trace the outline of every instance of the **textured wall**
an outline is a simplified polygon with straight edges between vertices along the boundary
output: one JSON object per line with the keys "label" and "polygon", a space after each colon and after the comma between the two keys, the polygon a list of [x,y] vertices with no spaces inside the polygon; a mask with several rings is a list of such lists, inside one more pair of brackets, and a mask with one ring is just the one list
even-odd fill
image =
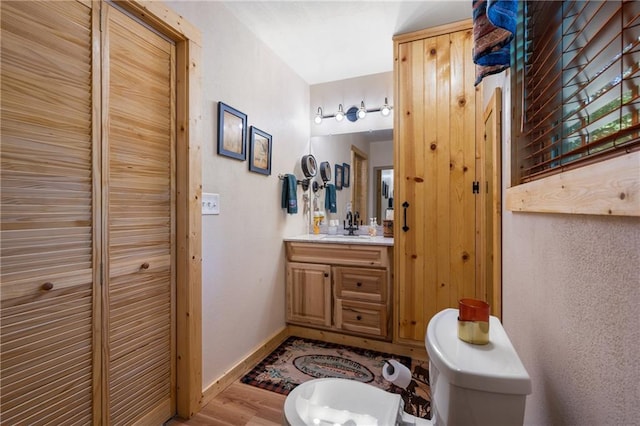
{"label": "textured wall", "polygon": [[[503,323],[532,379],[534,392],[527,399],[525,425],[638,425],[640,419],[640,218],[558,214],[514,213],[503,210]],[[483,84],[485,105],[495,86],[503,86],[503,123],[511,123],[508,75],[503,74],[486,78]],[[503,127],[503,181],[508,181],[510,138],[509,124]]]}
{"label": "textured wall", "polygon": [[527,400],[526,424],[625,425],[637,424],[640,417],[640,373],[638,352],[640,339],[640,218],[615,218],[611,217],[515,213],[505,212],[503,225],[504,263],[503,289],[504,325],[533,381],[533,393]]}
{"label": "textured wall", "polygon": [[[280,208],[281,182],[276,175],[299,171],[299,160],[309,150],[309,86],[260,41],[219,2],[180,1],[166,3],[202,31],[203,162],[203,192],[220,193],[221,215],[203,217],[203,388],[207,387],[225,372],[285,325],[284,285],[285,281],[283,236],[306,233],[305,219],[302,214],[288,215]],[[248,171],[248,161],[242,162],[217,155],[217,101],[222,101],[247,114],[249,125],[254,125],[273,136],[272,175],[268,177]],[[299,190],[298,201],[303,201]]]}

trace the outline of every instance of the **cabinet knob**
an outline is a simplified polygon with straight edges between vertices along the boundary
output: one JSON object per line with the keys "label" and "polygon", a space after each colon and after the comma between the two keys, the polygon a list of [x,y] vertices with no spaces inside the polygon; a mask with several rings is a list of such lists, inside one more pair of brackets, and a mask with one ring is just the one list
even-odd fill
{"label": "cabinet knob", "polygon": [[329,273],[324,273],[324,277],[329,277]]}
{"label": "cabinet knob", "polygon": [[41,286],[42,290],[49,291],[53,289],[54,287],[53,283],[49,282],[46,282]]}
{"label": "cabinet knob", "polygon": [[361,287],[362,285],[362,283],[360,282],[358,282],[356,283],[357,287]]}
{"label": "cabinet knob", "polygon": [[145,270],[149,268],[149,266],[150,266],[148,262],[144,262],[141,266],[141,269]]}
{"label": "cabinet knob", "polygon": [[356,318],[359,322],[362,318],[360,315],[357,315]]}

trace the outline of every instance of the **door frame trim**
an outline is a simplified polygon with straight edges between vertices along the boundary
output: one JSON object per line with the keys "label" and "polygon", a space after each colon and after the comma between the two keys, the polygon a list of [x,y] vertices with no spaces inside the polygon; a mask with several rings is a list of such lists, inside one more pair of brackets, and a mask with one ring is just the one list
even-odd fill
{"label": "door frame trim", "polygon": [[200,69],[201,59],[201,33],[198,29],[161,2],[136,0],[113,2],[174,42],[176,46],[176,225],[176,350],[177,357],[176,376],[176,405],[177,415],[183,418],[189,418],[200,410],[202,399],[202,302],[201,201],[202,182],[201,167],[201,122],[202,118],[200,97],[201,87]]}

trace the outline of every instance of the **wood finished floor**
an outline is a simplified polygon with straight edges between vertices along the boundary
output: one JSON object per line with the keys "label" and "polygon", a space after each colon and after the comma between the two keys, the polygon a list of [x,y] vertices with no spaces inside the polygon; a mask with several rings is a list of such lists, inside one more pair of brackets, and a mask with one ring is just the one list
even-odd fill
{"label": "wood finished floor", "polygon": [[283,406],[286,396],[273,392],[265,390],[236,381],[203,407],[201,411],[188,420],[174,419],[167,423],[168,426],[180,426],[184,425],[195,426],[213,425],[218,426],[239,426],[244,425],[277,426],[282,425]]}

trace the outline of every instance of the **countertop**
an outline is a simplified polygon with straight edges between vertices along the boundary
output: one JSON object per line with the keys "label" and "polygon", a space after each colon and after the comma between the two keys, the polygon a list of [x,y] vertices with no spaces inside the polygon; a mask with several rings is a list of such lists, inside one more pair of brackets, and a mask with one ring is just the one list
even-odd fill
{"label": "countertop", "polygon": [[302,242],[310,242],[324,244],[358,244],[367,245],[390,246],[394,246],[394,238],[390,237],[379,236],[371,237],[367,235],[362,235],[350,236],[346,235],[312,234],[304,234],[299,236],[289,237],[285,237],[283,241]]}

